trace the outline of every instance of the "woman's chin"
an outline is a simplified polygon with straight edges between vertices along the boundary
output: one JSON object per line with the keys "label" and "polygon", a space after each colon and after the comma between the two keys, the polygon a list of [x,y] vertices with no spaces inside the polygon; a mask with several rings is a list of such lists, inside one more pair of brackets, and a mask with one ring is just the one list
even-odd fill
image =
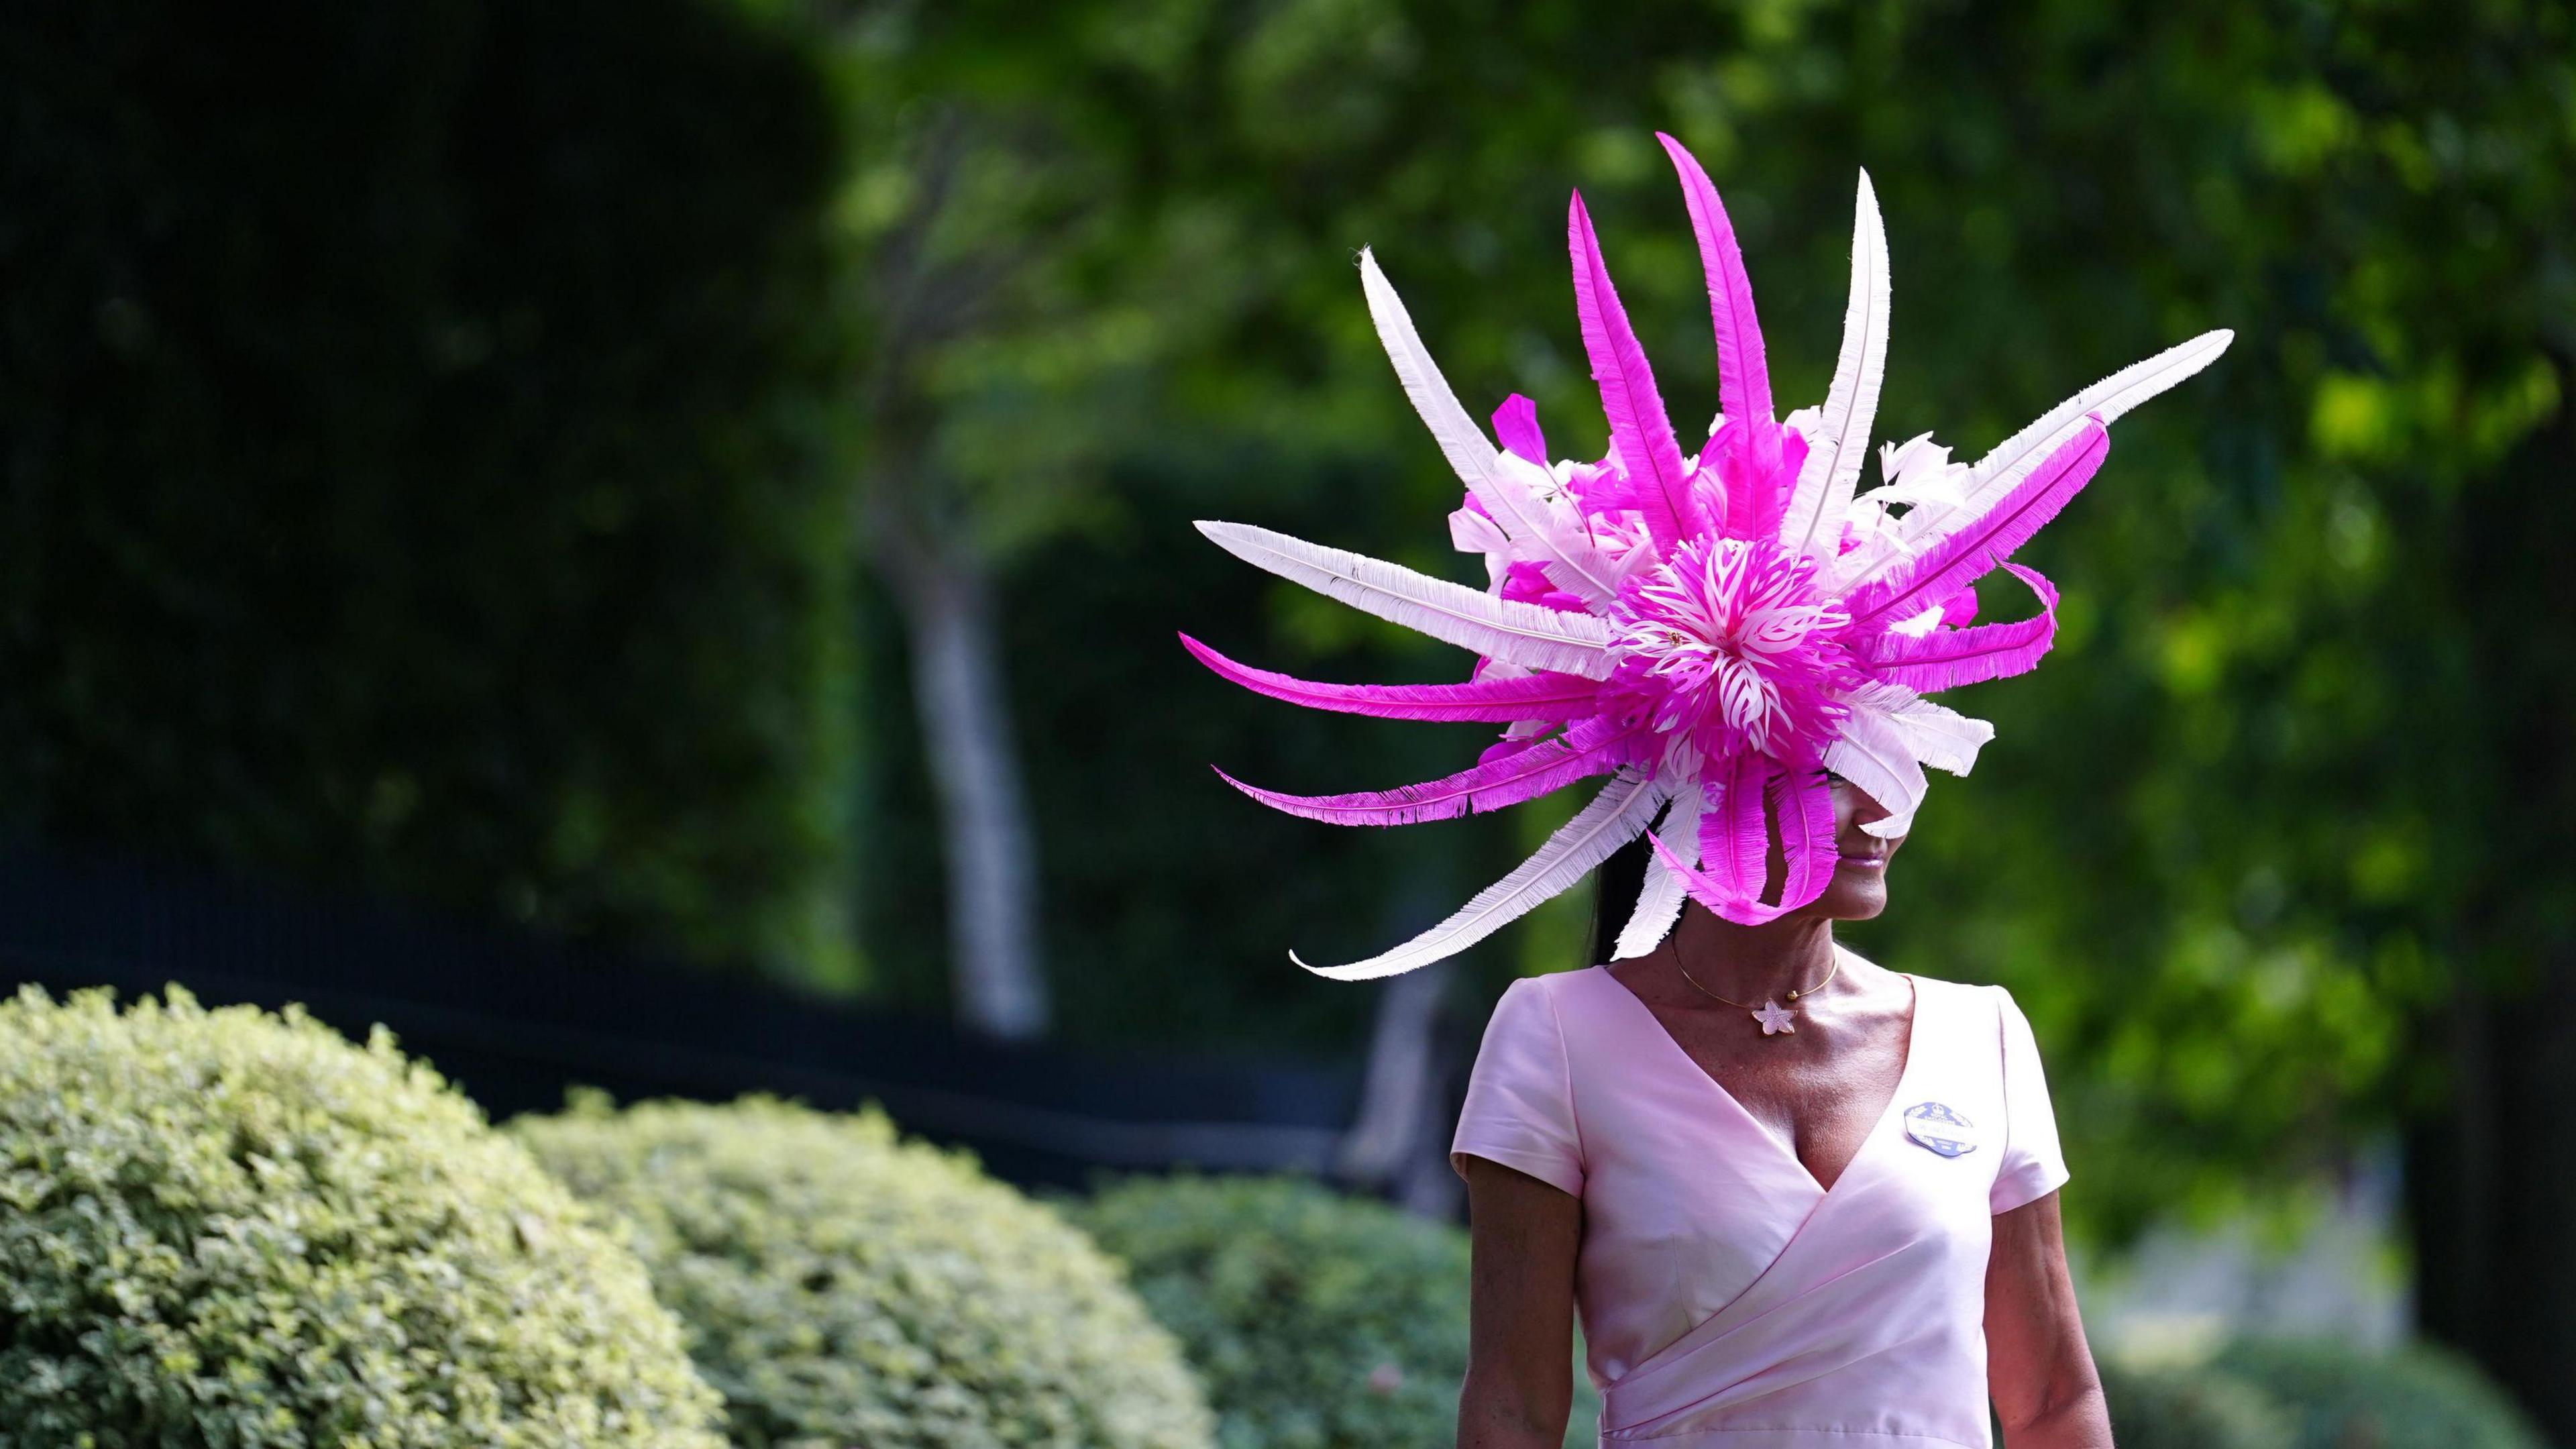
{"label": "woman's chin", "polygon": [[1818,913],[1830,919],[1847,920],[1864,920],[1876,917],[1885,910],[1888,898],[1884,863],[1866,867],[1844,861],[1817,902]]}

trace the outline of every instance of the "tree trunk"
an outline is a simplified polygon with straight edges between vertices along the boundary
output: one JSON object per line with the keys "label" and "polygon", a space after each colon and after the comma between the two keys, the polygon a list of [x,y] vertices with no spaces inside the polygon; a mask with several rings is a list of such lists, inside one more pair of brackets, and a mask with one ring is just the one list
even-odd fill
{"label": "tree trunk", "polygon": [[2561,505],[2568,477],[2576,474],[2576,409],[2563,408],[2557,421],[2527,443],[2499,477],[2464,500],[2458,553],[2452,562],[2472,636],[2472,771],[2483,776],[2485,867],[2458,924],[2457,981],[2449,1011],[2427,1043],[2446,1057],[2452,1091],[2443,1111],[2416,1125],[2409,1134],[2407,1173],[2420,1328],[2476,1358],[2515,1393],[2557,1443],[2576,1440],[2576,1217],[2576,909],[2576,869],[2565,842],[2576,796],[2576,575],[2531,523]]}
{"label": "tree trunk", "polygon": [[1006,1041],[1044,1036],[1052,1011],[1039,948],[1036,854],[1015,741],[1012,737],[992,584],[979,564],[959,559],[953,550],[909,549],[886,570],[906,619],[915,707],[939,811],[946,875],[951,976],[958,1019],[969,1028]]}
{"label": "tree trunk", "polygon": [[2407,1182],[2416,1273],[2418,1325],[2426,1335],[2468,1353],[2511,1389],[2555,1443],[2576,1438],[2576,1289],[2576,1245],[2570,1245],[2569,1225],[2576,1217],[2576,1033],[2576,964],[2563,956],[2545,965],[2545,981],[2505,995],[2474,986],[2463,992],[2450,1023],[2454,1093],[2445,1114],[2417,1126],[2409,1139]]}

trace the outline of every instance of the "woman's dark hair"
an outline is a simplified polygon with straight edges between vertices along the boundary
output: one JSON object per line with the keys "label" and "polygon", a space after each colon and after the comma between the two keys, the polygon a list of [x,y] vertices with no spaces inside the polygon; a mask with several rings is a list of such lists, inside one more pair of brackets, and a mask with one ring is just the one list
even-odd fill
{"label": "woman's dark hair", "polygon": [[1587,965],[1610,962],[1617,938],[1633,912],[1641,894],[1653,847],[1641,837],[1616,851],[1594,871],[1594,907]]}

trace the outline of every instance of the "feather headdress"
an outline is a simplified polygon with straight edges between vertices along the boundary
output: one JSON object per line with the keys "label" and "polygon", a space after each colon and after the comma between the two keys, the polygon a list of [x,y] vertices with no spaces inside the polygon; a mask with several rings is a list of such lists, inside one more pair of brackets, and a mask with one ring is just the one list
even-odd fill
{"label": "feather headdress", "polygon": [[[2032,669],[2054,642],[2056,592],[2043,576],[2008,561],[2101,467],[2114,419],[2212,363],[2233,336],[2214,330],[2083,389],[1968,467],[1924,437],[1882,449],[1882,486],[1858,492],[1885,356],[1889,288],[1883,231],[1868,176],[1860,177],[1845,335],[1825,404],[1775,418],[1755,306],[1734,232],[1715,188],[1684,147],[1659,134],[1681,180],[1711,299],[1722,411],[1696,454],[1683,453],[1577,194],[1568,235],[1580,331],[1610,426],[1609,454],[1597,462],[1549,461],[1532,402],[1515,394],[1493,417],[1498,449],[1451,392],[1371,253],[1358,262],[1369,309],[1403,387],[1467,489],[1450,527],[1459,548],[1485,555],[1491,586],[1484,592],[1244,524],[1200,522],[1209,539],[1254,565],[1481,656],[1468,682],[1403,686],[1320,684],[1242,665],[1183,635],[1184,646],[1217,673],[1258,692],[1313,708],[1398,719],[1503,722],[1504,739],[1455,776],[1396,789],[1309,798],[1228,781],[1270,807],[1332,824],[1399,825],[1490,810],[1605,775],[1609,783],[1527,861],[1430,931],[1369,961],[1310,969],[1340,980],[1396,975],[1460,951],[1570,886],[1641,833],[1656,847],[1643,894],[1616,950],[1623,957],[1653,949],[1691,898],[1731,921],[1757,925],[1815,900],[1837,866],[1827,771],[1844,776],[1891,814],[1863,828],[1885,838],[1905,833],[1926,789],[1925,764],[1964,775],[1993,730],[1923,696]],[[1975,624],[1977,581],[2000,568],[2028,586],[2041,607],[2030,619]],[[1787,872],[1774,905],[1763,901],[1774,822]]]}

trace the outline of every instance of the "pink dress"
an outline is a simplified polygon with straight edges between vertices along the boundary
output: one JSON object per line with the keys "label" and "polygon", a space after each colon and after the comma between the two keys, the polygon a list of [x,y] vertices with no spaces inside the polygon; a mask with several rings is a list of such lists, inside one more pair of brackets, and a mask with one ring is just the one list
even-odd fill
{"label": "pink dress", "polygon": [[1452,1151],[1500,1162],[1577,1195],[1584,1207],[1576,1286],[1592,1381],[1603,1391],[1602,1444],[1691,1449],[1960,1445],[1990,1449],[1982,1310],[1993,1215],[2030,1203],[2068,1180],[2029,1024],[2004,990],[1916,978],[1909,1051],[1895,1095],[1832,1189],[1822,1188],[1783,1139],[1759,1122],[1693,1061],[1637,996],[1600,967],[1514,982],[1495,1008],[1474,1068]]}

